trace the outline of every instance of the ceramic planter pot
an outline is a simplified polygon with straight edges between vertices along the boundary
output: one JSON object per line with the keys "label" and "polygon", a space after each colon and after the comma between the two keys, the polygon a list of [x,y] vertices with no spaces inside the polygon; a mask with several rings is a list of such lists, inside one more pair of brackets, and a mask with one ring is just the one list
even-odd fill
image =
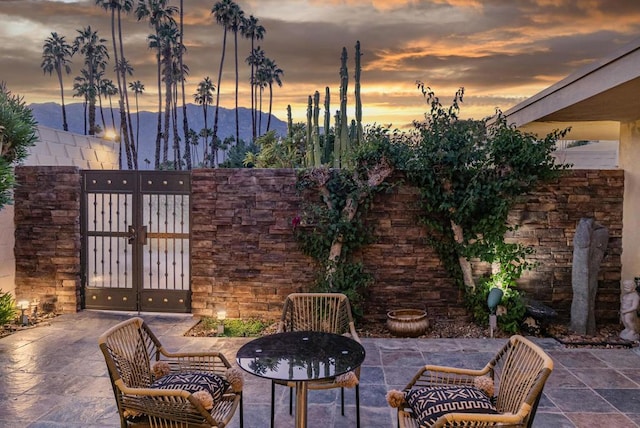
{"label": "ceramic planter pot", "polygon": [[429,321],[425,310],[413,309],[400,309],[387,312],[387,328],[394,336],[405,337],[417,337],[423,335],[427,330],[429,326]]}

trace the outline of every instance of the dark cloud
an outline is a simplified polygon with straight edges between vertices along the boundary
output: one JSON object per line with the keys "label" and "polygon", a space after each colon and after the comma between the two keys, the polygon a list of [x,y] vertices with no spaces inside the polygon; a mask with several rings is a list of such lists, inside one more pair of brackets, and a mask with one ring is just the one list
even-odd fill
{"label": "dark cloud", "polygon": [[[413,114],[401,123],[420,118],[424,103],[415,87],[416,79],[426,82],[445,98],[461,86],[467,88],[465,106],[481,115],[491,114],[497,106],[505,109],[571,73],[583,65],[607,55],[640,34],[640,7],[635,0],[594,0],[590,2],[534,0],[376,0],[331,1],[327,0],[238,0],[246,15],[253,14],[266,29],[265,39],[257,42],[284,72],[283,87],[274,89],[274,112],[284,118],[286,104],[292,104],[299,116],[303,116],[308,95],[329,85],[335,100],[339,83],[340,54],[344,45],[348,50],[350,75],[353,76],[354,45],[358,39],[362,43],[363,96],[373,109],[389,108],[389,117]],[[107,40],[111,51],[111,15],[92,0],[72,1],[17,0],[0,2],[0,18],[4,23],[0,31],[0,80],[6,81],[10,89],[25,96],[27,102],[59,101],[57,79],[43,74],[40,68],[42,43],[53,30],[72,41],[78,29],[90,24]],[[216,83],[222,48],[223,31],[211,13],[213,0],[189,0],[185,2],[185,40],[188,50],[185,60],[190,69],[187,90],[190,98],[198,82],[208,75]],[[138,22],[134,15],[124,15],[123,21],[126,55],[136,70],[132,80],[142,80],[147,90],[140,100],[144,108],[155,109],[156,66],[154,52],[148,49],[147,38],[152,30],[146,22]],[[220,102],[229,108],[233,102],[233,37],[229,33]],[[250,50],[250,41],[241,39],[238,46],[241,86],[241,104],[247,105],[249,70],[244,61]],[[69,89],[80,68],[80,58],[73,58],[73,75],[64,77]]]}

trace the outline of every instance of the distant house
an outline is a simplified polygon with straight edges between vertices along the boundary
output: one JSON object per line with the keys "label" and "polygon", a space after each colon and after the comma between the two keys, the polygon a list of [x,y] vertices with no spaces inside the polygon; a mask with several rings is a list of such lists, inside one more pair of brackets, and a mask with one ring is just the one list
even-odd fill
{"label": "distant house", "polygon": [[[118,169],[119,145],[115,142],[58,130],[43,126],[38,126],[38,140],[36,145],[28,149],[29,154],[23,165],[32,166],[76,166],[82,169]],[[15,288],[14,225],[14,209],[12,205],[8,205],[0,209],[0,289],[4,292],[14,292]]]}
{"label": "distant house", "polygon": [[[617,141],[617,167],[625,171],[622,248],[622,279],[632,279],[640,274],[640,38],[610,55],[580,69],[569,76],[505,112],[508,121],[521,129],[543,135],[555,129],[573,128],[566,138],[577,140]],[[611,150],[602,156],[611,156]]]}

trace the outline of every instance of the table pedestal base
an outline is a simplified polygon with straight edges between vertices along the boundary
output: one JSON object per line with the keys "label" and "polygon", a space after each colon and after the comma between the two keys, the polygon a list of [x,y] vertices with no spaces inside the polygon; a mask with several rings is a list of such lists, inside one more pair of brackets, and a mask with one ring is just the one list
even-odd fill
{"label": "table pedestal base", "polygon": [[307,382],[302,382],[296,382],[296,398],[295,421],[295,428],[307,428]]}

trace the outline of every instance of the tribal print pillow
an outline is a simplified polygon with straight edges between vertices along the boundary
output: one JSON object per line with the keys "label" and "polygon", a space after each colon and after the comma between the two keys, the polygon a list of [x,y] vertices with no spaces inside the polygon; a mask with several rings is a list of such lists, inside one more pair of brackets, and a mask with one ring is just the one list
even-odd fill
{"label": "tribal print pillow", "polygon": [[413,389],[407,393],[406,398],[407,402],[413,411],[422,426],[430,426],[441,416],[450,413],[474,413],[497,414],[497,411],[486,394],[476,387],[470,386],[435,386]]}

